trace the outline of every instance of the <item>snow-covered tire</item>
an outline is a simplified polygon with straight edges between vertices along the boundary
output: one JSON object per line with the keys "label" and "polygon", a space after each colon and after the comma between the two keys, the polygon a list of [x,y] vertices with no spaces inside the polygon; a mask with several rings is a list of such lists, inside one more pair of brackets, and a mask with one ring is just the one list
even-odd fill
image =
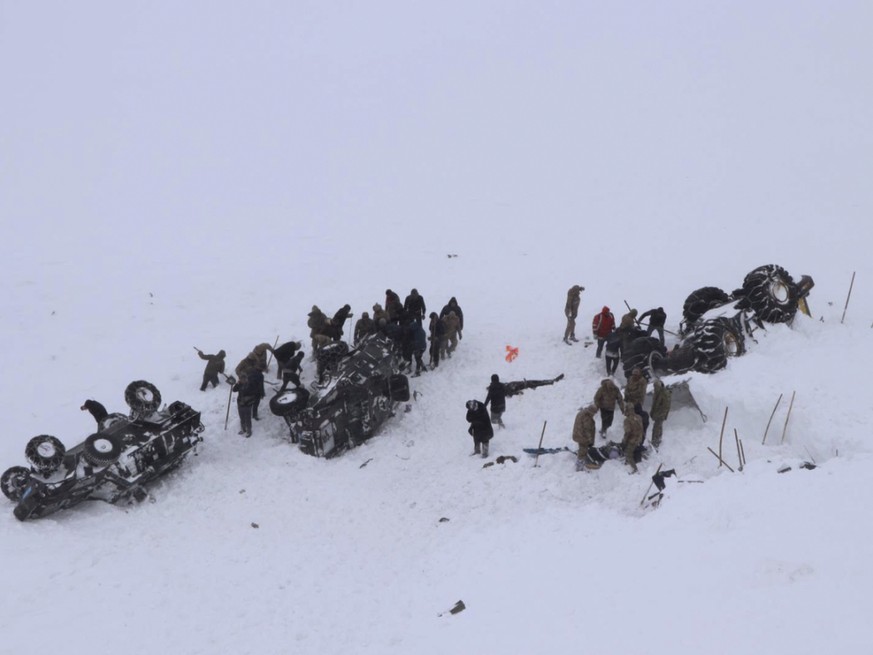
{"label": "snow-covered tire", "polygon": [[96,433],[89,436],[85,441],[83,445],[83,455],[86,461],[94,466],[101,467],[109,466],[118,460],[123,450],[123,442],[114,436],[100,433]]}
{"label": "snow-covered tire", "polygon": [[160,392],[154,385],[146,381],[140,380],[129,383],[125,391],[125,401],[133,412],[143,415],[151,413],[157,410],[160,406],[162,398]]}
{"label": "snow-covered tire", "polygon": [[28,443],[25,449],[25,457],[35,471],[45,476],[49,475],[58,469],[63,461],[66,450],[61,441],[55,437],[50,435],[39,435],[31,439]]}
{"label": "snow-covered tire", "polygon": [[754,313],[758,320],[770,323],[785,323],[793,320],[798,308],[798,295],[797,286],[788,272],[780,266],[774,265],[767,265],[756,268],[746,275],[743,284],[743,293],[749,307]]}
{"label": "snow-covered tire", "polygon": [[692,292],[687,298],[683,306],[683,317],[686,330],[690,330],[695,322],[704,314],[711,309],[721,306],[730,302],[730,297],[726,292],[719,288],[715,287],[703,287]]}
{"label": "snow-covered tire", "polygon": [[622,356],[622,363],[624,372],[626,377],[630,377],[634,368],[641,368],[648,378],[651,372],[648,370],[649,358],[652,353],[664,354],[665,350],[658,339],[654,337],[639,337],[632,342]]}
{"label": "snow-covered tire", "polygon": [[0,478],[0,488],[2,488],[2,493],[11,501],[18,502],[21,498],[30,481],[31,472],[28,468],[20,466],[15,466],[6,470]]}
{"label": "snow-covered tire", "polygon": [[[288,416],[298,412],[305,408],[309,395],[304,389],[289,389],[277,394],[270,399],[270,410],[274,415],[282,417]],[[301,397],[305,394],[306,398]]]}
{"label": "snow-covered tire", "polygon": [[745,351],[745,346],[743,332],[729,319],[722,317],[706,321],[696,327],[690,338],[694,350],[695,360],[694,370],[704,373],[711,373],[726,367],[727,358],[742,355]]}

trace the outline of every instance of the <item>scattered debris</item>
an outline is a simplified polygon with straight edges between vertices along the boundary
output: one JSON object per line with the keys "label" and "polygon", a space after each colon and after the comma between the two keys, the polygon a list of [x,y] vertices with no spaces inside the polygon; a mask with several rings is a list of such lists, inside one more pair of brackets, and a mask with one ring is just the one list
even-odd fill
{"label": "scattered debris", "polygon": [[438,618],[444,616],[447,614],[455,615],[466,609],[466,607],[463,601],[459,600],[452,608],[447,611],[438,614]]}
{"label": "scattered debris", "polygon": [[[813,463],[809,462],[802,462],[798,467],[799,469],[812,470],[816,469],[817,465]],[[784,465],[777,470],[778,473],[784,473],[792,470],[792,467],[788,465]]]}
{"label": "scattered debris", "polygon": [[251,527],[256,529],[260,527],[258,523],[254,522],[252,522],[251,525]]}
{"label": "scattered debris", "polygon": [[373,461],[373,458],[369,458],[360,465],[359,468],[364,468],[369,462]]}
{"label": "scattered debris", "polygon": [[441,517],[439,520],[440,523],[450,522],[450,519],[446,517]]}

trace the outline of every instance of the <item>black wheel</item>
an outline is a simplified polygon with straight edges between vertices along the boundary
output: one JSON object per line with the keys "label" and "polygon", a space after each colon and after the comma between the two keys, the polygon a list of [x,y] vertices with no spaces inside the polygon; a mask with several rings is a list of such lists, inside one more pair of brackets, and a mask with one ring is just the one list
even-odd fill
{"label": "black wheel", "polygon": [[794,317],[798,308],[799,295],[797,286],[790,275],[782,267],[775,265],[767,265],[756,268],[745,277],[742,288],[746,301],[758,320],[771,323],[783,323],[791,321]]}
{"label": "black wheel", "polygon": [[83,445],[83,455],[86,461],[92,465],[102,467],[110,465],[116,462],[120,456],[123,450],[123,442],[114,436],[100,433],[96,433],[89,436],[85,441]]}
{"label": "black wheel", "polygon": [[649,361],[651,353],[665,354],[665,349],[657,338],[653,337],[640,337],[631,342],[627,349],[622,355],[622,363],[625,376],[629,378],[634,368],[641,368],[648,378],[650,374],[649,367]]}
{"label": "black wheel", "polygon": [[306,407],[310,395],[309,392],[302,388],[285,390],[277,394],[270,399],[270,410],[274,415],[282,417],[289,416],[298,412]]}
{"label": "black wheel", "polygon": [[125,401],[133,412],[140,414],[150,414],[159,408],[162,400],[160,392],[154,385],[149,382],[140,380],[132,382],[128,385],[125,391]]}
{"label": "black wheel", "polygon": [[65,453],[65,448],[60,440],[53,436],[49,435],[40,435],[31,439],[28,443],[25,449],[25,457],[35,471],[45,476],[49,475],[58,469],[63,461]]}
{"label": "black wheel", "polygon": [[703,287],[691,293],[686,300],[683,306],[683,317],[686,330],[690,330],[693,324],[705,313],[711,309],[727,304],[731,299],[729,295],[721,289],[716,287]]}
{"label": "black wheel", "polygon": [[714,372],[725,367],[729,357],[742,355],[745,351],[744,337],[741,329],[731,320],[723,317],[704,322],[697,326],[690,338],[695,356],[695,364],[694,369],[699,372],[708,373]]}
{"label": "black wheel", "polygon": [[9,499],[15,502],[19,501],[29,483],[31,475],[30,470],[25,467],[19,466],[15,466],[6,470],[0,478],[0,486],[4,495]]}

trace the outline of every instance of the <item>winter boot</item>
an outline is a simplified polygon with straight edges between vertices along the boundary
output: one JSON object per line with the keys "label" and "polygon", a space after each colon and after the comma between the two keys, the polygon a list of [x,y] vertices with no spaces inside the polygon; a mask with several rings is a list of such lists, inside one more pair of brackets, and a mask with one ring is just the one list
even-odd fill
{"label": "winter boot", "polygon": [[482,455],[483,459],[488,457],[489,446],[488,442],[484,442],[482,445]]}
{"label": "winter boot", "polygon": [[480,454],[480,446],[477,442],[474,447],[474,451],[473,451],[472,455],[476,455]]}

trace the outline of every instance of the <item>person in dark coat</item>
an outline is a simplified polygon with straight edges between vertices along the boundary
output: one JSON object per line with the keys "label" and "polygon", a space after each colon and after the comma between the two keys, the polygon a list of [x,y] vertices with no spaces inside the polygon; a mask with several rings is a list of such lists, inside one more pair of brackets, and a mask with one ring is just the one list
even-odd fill
{"label": "person in dark coat", "polygon": [[443,318],[453,311],[459,319],[459,324],[457,333],[458,339],[462,339],[462,333],[464,326],[464,320],[463,313],[455,297],[451,297],[449,301],[442,309],[440,313],[440,318]]}
{"label": "person in dark coat", "polygon": [[612,376],[615,374],[621,360],[623,337],[622,333],[616,330],[610,333],[605,340],[605,362],[607,375]]}
{"label": "person in dark coat", "polygon": [[423,320],[427,317],[425,301],[423,297],[419,293],[414,287],[404,301],[404,310],[407,317],[412,320],[416,319]]}
{"label": "person in dark coat", "polygon": [[283,370],[295,356],[302,346],[302,342],[296,341],[289,341],[272,350],[277,363],[277,379],[283,379]]}
{"label": "person in dark coat", "polygon": [[505,426],[502,420],[502,415],[505,411],[506,407],[506,389],[505,384],[501,383],[497,374],[491,375],[491,382],[487,388],[487,395],[484,404],[487,407],[490,403],[491,418],[491,422],[498,425],[502,428]]}
{"label": "person in dark coat", "polygon": [[472,454],[481,454],[483,458],[488,456],[488,445],[490,440],[493,436],[493,429],[489,415],[488,410],[484,404],[476,400],[471,400],[466,403],[467,412],[466,419],[469,424],[468,433],[473,437],[474,443],[474,450]]}
{"label": "person in dark coat", "polygon": [[445,327],[443,319],[439,318],[435,312],[430,312],[430,316],[429,333],[430,347],[429,351],[430,355],[430,364],[431,368],[436,368],[439,363],[442,343],[445,338]]}
{"label": "person in dark coat", "polygon": [[386,289],[386,299],[384,307],[387,313],[389,322],[399,322],[404,312],[403,306],[397,293],[390,289]]}
{"label": "person in dark coat", "polygon": [[250,387],[254,393],[255,399],[252,404],[252,418],[255,420],[259,420],[258,409],[261,399],[265,397],[265,382],[263,373],[257,369],[249,373],[248,380]]}
{"label": "person in dark coat", "polygon": [[424,363],[422,357],[424,352],[427,348],[427,335],[422,325],[421,319],[413,322],[413,352],[416,364],[416,371],[414,375],[417,376],[423,371],[427,372],[427,368]]}
{"label": "person in dark coat", "polygon": [[400,342],[400,351],[402,359],[401,370],[408,370],[411,368],[414,348],[414,321],[405,320],[401,323],[399,332]]}
{"label": "person in dark coat", "polygon": [[238,434],[243,435],[247,438],[252,435],[252,427],[253,407],[258,403],[263,395],[263,374],[256,369],[252,369],[237,381],[233,378],[228,378],[228,383],[233,385],[231,390],[238,393],[237,404],[240,423],[240,430]]}
{"label": "person in dark coat", "polygon": [[88,411],[98,424],[98,432],[101,421],[108,416],[108,412],[104,406],[96,400],[88,399],[83,404],[80,409],[83,411]]}
{"label": "person in dark coat", "polygon": [[204,371],[200,390],[205,391],[210,382],[213,388],[219,387],[219,375],[225,371],[225,360],[226,354],[224,350],[220,350],[216,355],[207,355],[197,348],[197,353],[201,359],[207,361]]}
{"label": "person in dark coat", "polygon": [[346,304],[334,314],[334,316],[325,323],[321,330],[321,334],[329,337],[334,341],[338,341],[342,339],[343,334],[344,324],[351,314],[350,304]]}
{"label": "person in dark coat", "polygon": [[664,335],[664,327],[666,320],[666,314],[662,307],[648,310],[639,317],[640,322],[648,317],[649,321],[645,336],[651,336],[653,331],[657,331],[661,345],[665,344]]}
{"label": "person in dark coat", "polygon": [[302,386],[300,375],[302,367],[302,362],[304,355],[304,351],[300,350],[287,362],[282,369],[282,385],[279,391],[285,391],[289,382],[293,384],[296,389]]}
{"label": "person in dark coat", "polygon": [[365,337],[376,332],[377,330],[375,321],[371,319],[368,312],[363,312],[361,317],[355,324],[353,334],[353,341],[355,345],[359,344]]}

